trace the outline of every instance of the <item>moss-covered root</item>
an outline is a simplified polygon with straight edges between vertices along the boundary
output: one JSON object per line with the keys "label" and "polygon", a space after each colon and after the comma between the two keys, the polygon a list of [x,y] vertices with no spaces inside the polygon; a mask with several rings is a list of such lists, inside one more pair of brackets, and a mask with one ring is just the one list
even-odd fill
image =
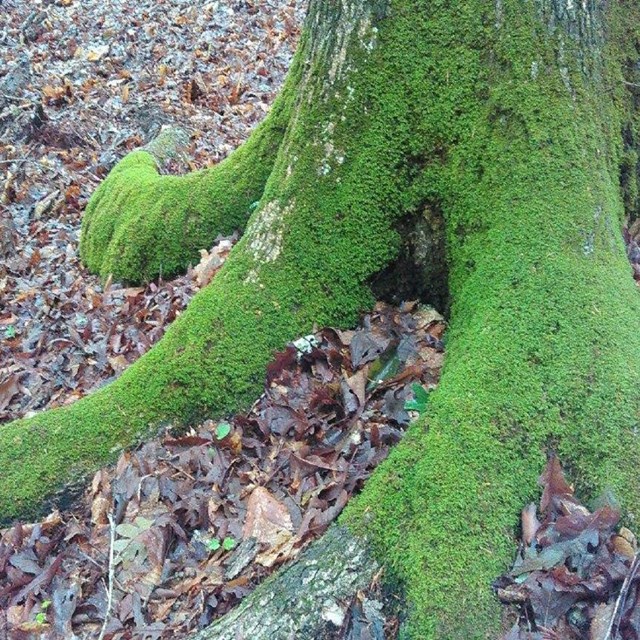
{"label": "moss-covered root", "polygon": [[[405,638],[485,640],[501,637],[501,607],[490,589],[491,582],[505,571],[514,558],[520,509],[537,496],[537,481],[550,451],[557,451],[581,497],[590,499],[609,491],[623,506],[631,523],[638,522],[640,501],[638,423],[640,345],[635,327],[640,307],[623,259],[591,264],[577,252],[559,261],[554,248],[540,246],[532,254],[508,251],[509,236],[480,267],[485,277],[473,280],[460,294],[484,301],[472,315],[462,301],[456,309],[448,345],[447,364],[427,417],[412,427],[410,434],[378,471],[348,515],[354,531],[369,534],[379,555],[405,587],[410,613]],[[524,264],[511,268],[501,261],[524,259]],[[558,190],[556,205],[564,198]],[[496,267],[500,273],[487,277]]]}
{"label": "moss-covered root", "polygon": [[[368,66],[363,63],[371,53],[374,19],[368,10],[353,10],[339,32],[330,32],[331,23],[318,19],[318,11],[330,5],[312,1],[309,22],[320,46],[312,46],[308,37],[299,53],[303,69],[314,70],[301,78],[300,96],[292,107],[292,117],[261,202],[249,221],[246,232],[213,282],[193,299],[186,311],[170,327],[161,342],[110,385],[72,405],[0,427],[0,521],[37,513],[58,490],[117,456],[119,451],[168,423],[186,425],[206,416],[219,416],[248,406],[263,386],[265,368],[274,350],[319,324],[347,325],[355,323],[359,312],[373,303],[366,280],[389,260],[399,242],[393,230],[393,213],[401,211],[407,171],[397,165],[409,127],[403,125],[408,103],[405,99],[372,129],[363,115],[363,104],[379,109],[366,87],[382,87],[393,96],[398,94],[391,81],[400,71],[380,63]],[[354,48],[363,67],[341,68],[343,48]],[[365,77],[369,72],[377,76],[347,92],[345,87],[352,77]],[[129,158],[124,164],[146,166],[144,155]],[[335,61],[323,50],[336,38]],[[166,243],[158,247],[158,259],[169,251]],[[347,104],[334,92],[352,96]],[[388,77],[378,76],[382,68]]]}
{"label": "moss-covered root", "polygon": [[260,199],[273,166],[289,120],[292,103],[299,78],[299,65],[293,65],[284,88],[266,118],[256,129],[245,143],[218,165],[182,176],[159,175],[155,155],[145,150],[132,151],[115,166],[88,203],[82,225],[80,245],[81,259],[90,270],[106,278],[111,273],[116,279],[128,282],[144,282],[159,276],[169,278],[186,269],[189,264],[197,263],[200,249],[208,249],[219,234],[229,234],[245,226],[251,211]]}
{"label": "moss-covered root", "polygon": [[[520,508],[537,496],[537,481],[549,453],[556,450],[582,498],[591,499],[606,491],[614,493],[633,524],[640,516],[638,416],[640,411],[640,339],[638,329],[640,303],[617,232],[616,184],[602,190],[606,170],[588,171],[584,164],[562,182],[558,173],[549,183],[530,175],[552,176],[541,164],[512,158],[507,165],[494,156],[493,178],[468,193],[488,213],[499,216],[503,223],[454,252],[459,277],[461,260],[473,262],[473,273],[458,279],[444,372],[426,418],[415,425],[350,508],[349,519],[354,532],[368,532],[378,553],[405,587],[410,609],[407,638],[491,640],[500,635],[500,607],[489,586],[513,561]],[[580,210],[584,213],[582,224],[575,218]]]}

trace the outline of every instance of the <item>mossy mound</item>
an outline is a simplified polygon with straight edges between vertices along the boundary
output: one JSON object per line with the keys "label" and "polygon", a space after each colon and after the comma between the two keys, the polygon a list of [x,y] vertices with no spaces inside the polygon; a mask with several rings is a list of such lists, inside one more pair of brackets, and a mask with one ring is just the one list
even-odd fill
{"label": "mossy mound", "polygon": [[229,235],[236,230],[242,230],[261,197],[272,169],[289,120],[294,89],[298,81],[298,72],[295,67],[291,71],[286,84],[267,117],[256,129],[247,141],[219,165],[182,176],[160,175],[155,156],[144,150],[132,151],[118,163],[95,192],[87,206],[82,224],[80,246],[80,258],[89,269],[105,278],[111,275],[117,280],[132,283],[146,282],[160,276],[167,279],[185,271],[189,264],[198,263],[200,249],[209,249],[218,235]]}

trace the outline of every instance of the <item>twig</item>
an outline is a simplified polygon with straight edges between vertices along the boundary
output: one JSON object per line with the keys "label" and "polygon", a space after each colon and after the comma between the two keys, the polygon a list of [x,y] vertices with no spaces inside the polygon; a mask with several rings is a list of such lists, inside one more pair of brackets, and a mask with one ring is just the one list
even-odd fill
{"label": "twig", "polygon": [[29,104],[25,106],[31,106],[38,103],[36,101],[25,97],[21,97],[5,93],[0,94],[3,98],[17,102],[26,102]]}
{"label": "twig", "polygon": [[0,164],[7,164],[18,163],[22,163],[28,160],[30,158],[26,157],[22,157],[20,158],[16,158],[9,160],[0,160]]}
{"label": "twig", "polygon": [[35,142],[31,142],[27,147],[25,151],[26,155],[22,157],[18,158],[8,159],[4,160],[0,160],[0,164],[11,164],[16,163],[16,168],[22,164],[30,159],[30,154],[33,150],[35,146]]}
{"label": "twig", "polygon": [[90,562],[94,564],[95,566],[101,570],[102,570],[103,567],[93,558],[86,553],[80,550],[78,550],[79,555],[80,555]]}
{"label": "twig", "polygon": [[180,467],[174,464],[170,461],[166,459],[164,461],[178,473],[183,475],[195,482],[196,478],[188,473],[187,471]]}
{"label": "twig", "polygon": [[[101,570],[103,569],[103,565],[102,565],[93,558],[86,553],[82,551],[78,551],[79,554],[97,567]],[[113,582],[116,588],[125,593],[129,593],[128,589],[122,584],[114,574],[113,578]],[[93,544],[89,543],[93,550],[100,556],[106,560],[105,554],[104,554]],[[106,588],[106,581],[105,583],[105,590]]]}
{"label": "twig", "polygon": [[104,621],[99,635],[98,640],[102,640],[106,631],[107,626],[112,605],[114,578],[114,550],[116,525],[111,513],[108,516],[110,527],[110,538],[109,561],[109,581],[107,595],[107,606]]}
{"label": "twig", "polygon": [[615,621],[619,611],[625,603],[631,583],[635,577],[639,567],[640,567],[638,553],[635,555],[629,571],[624,581],[619,595],[616,601],[613,613],[610,620],[606,633],[603,638],[603,640],[610,640],[612,631],[613,631],[615,625]]}

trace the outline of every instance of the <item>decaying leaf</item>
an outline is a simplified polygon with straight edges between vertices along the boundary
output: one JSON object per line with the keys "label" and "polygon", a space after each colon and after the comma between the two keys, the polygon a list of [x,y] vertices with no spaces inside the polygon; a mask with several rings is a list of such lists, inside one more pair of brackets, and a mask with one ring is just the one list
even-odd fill
{"label": "decaying leaf", "polygon": [[265,487],[257,487],[250,495],[247,505],[247,513],[243,531],[243,538],[255,538],[262,544],[272,548],[278,542],[283,531],[290,532],[294,529],[290,515],[285,505],[274,497]]}
{"label": "decaying leaf", "polygon": [[[558,459],[553,455],[540,479],[543,489],[540,506],[543,517],[542,522],[538,521],[535,505],[529,505],[522,512],[522,546],[510,573],[497,580],[494,586],[498,595],[503,602],[517,607],[520,613],[520,624],[516,624],[502,640],[556,639],[624,640],[637,637],[640,626],[640,615],[636,597],[640,587],[640,576],[633,568],[637,560],[634,534],[623,528],[616,534],[620,513],[606,502],[592,513],[578,501],[565,477]],[[612,621],[612,616],[616,606],[620,609]]]}
{"label": "decaying leaf", "polygon": [[9,376],[4,380],[0,382],[0,411],[4,410],[19,391],[18,375],[14,374]]}
{"label": "decaying leaf", "polygon": [[106,55],[108,54],[110,48],[108,44],[97,46],[89,51],[86,56],[86,59],[91,62],[96,62]]}

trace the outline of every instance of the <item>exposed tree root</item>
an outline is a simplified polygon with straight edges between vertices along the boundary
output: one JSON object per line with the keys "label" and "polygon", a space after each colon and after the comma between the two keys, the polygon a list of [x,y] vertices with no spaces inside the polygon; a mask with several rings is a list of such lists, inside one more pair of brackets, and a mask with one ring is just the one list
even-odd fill
{"label": "exposed tree root", "polygon": [[273,166],[288,123],[298,77],[295,66],[290,72],[286,84],[267,117],[256,129],[247,141],[219,165],[183,176],[161,175],[158,170],[166,158],[174,153],[180,141],[166,132],[144,149],[130,153],[117,164],[89,201],[83,220],[80,247],[81,258],[90,269],[106,278],[110,275],[125,282],[144,282],[160,276],[170,278],[197,262],[199,249],[209,249],[218,234],[228,235],[237,229],[243,229],[252,211],[260,199]]}
{"label": "exposed tree root", "polygon": [[367,588],[380,567],[370,554],[365,544],[343,527],[333,526],[322,538],[311,545],[296,562],[282,570],[259,586],[230,613],[206,629],[190,637],[194,640],[329,640],[335,637],[342,624],[350,602],[358,591]]}

